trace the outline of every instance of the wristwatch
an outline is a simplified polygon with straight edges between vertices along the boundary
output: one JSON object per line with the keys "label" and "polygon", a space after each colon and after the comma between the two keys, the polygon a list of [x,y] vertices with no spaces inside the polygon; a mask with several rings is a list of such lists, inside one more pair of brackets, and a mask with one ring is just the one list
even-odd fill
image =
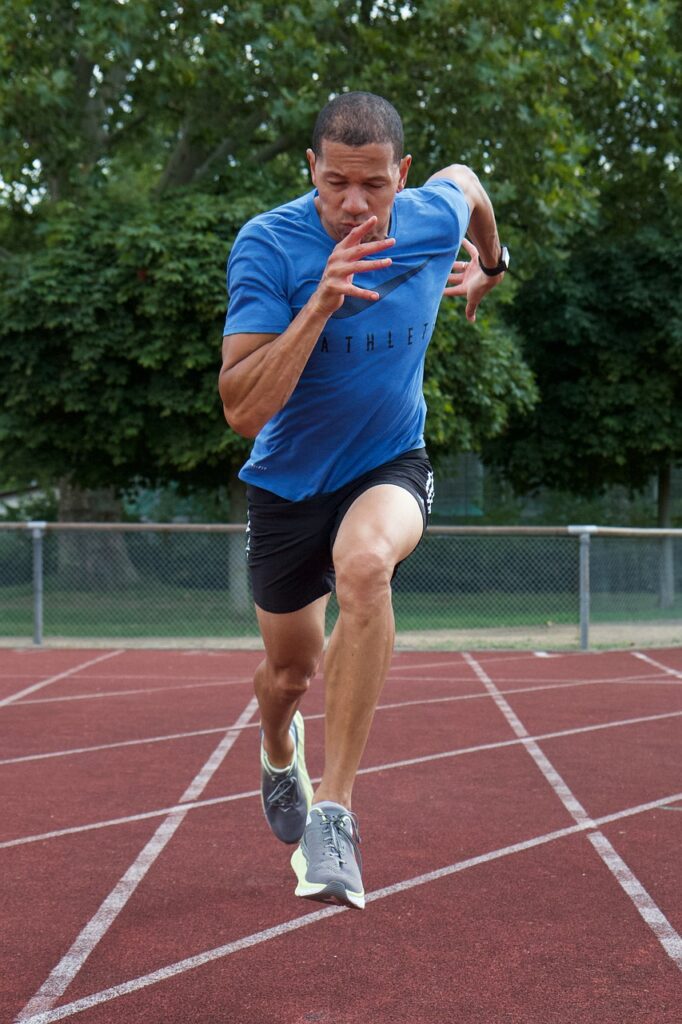
{"label": "wristwatch", "polygon": [[483,265],[479,257],[479,266],[482,272],[491,277],[496,276],[507,271],[510,263],[510,255],[507,247],[503,245],[501,248],[501,255],[498,264],[492,268],[488,268]]}

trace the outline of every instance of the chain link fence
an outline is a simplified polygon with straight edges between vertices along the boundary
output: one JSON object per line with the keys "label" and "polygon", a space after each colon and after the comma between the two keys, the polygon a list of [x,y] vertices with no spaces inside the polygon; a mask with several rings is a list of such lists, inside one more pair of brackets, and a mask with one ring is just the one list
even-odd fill
{"label": "chain link fence", "polygon": [[[682,530],[636,530],[590,527],[431,527],[415,553],[400,567],[393,586],[399,643],[407,646],[490,646],[579,647],[682,642]],[[258,633],[244,557],[245,529],[240,525],[0,523],[0,636],[6,642],[152,642],[219,644],[257,642]],[[328,624],[330,629],[337,612],[332,598]]]}

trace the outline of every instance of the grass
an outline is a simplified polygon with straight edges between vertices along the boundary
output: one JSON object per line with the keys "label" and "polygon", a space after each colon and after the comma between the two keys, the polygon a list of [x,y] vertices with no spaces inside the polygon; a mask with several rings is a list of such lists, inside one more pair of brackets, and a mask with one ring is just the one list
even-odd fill
{"label": "grass", "polygon": [[[58,590],[46,585],[44,601],[44,636],[133,638],[156,637],[202,638],[258,635],[253,608],[249,604],[242,610],[236,609],[226,593],[218,590],[192,589],[154,584],[107,591]],[[523,626],[578,624],[577,594],[551,592],[541,593],[483,593],[463,594],[398,592],[394,596],[398,630],[478,629]],[[682,595],[670,609],[658,609],[654,593],[593,594],[591,604],[592,623],[641,622],[682,618]],[[26,585],[0,588],[0,636],[33,636],[31,587]],[[334,621],[335,609],[331,606],[328,625]]]}

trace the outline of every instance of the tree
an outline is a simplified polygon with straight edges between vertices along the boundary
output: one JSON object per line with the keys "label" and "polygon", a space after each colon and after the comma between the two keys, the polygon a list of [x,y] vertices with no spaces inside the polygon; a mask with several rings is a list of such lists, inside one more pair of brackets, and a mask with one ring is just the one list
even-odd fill
{"label": "tree", "polygon": [[[649,11],[657,46],[629,49],[626,59],[637,72],[623,92],[617,89],[613,74],[605,75],[600,102],[587,98],[584,121],[595,140],[588,173],[599,193],[599,203],[593,226],[566,246],[562,258],[526,281],[517,296],[509,317],[524,339],[523,350],[536,378],[541,398],[531,413],[512,415],[506,434],[486,447],[486,460],[498,465],[520,494],[543,486],[591,497],[616,483],[637,491],[655,474],[658,478],[658,525],[670,526],[670,479],[672,466],[682,459],[682,434],[679,411],[682,406],[682,284],[680,230],[682,226],[682,188],[679,181],[680,73],[682,13],[678,5],[662,4]],[[660,604],[670,606],[673,596],[672,545],[667,541],[662,548]],[[600,121],[599,108],[604,100],[612,112],[609,122]]]}
{"label": "tree", "polygon": [[[141,0],[103,4],[92,0],[7,0],[0,21],[0,138],[2,142],[0,230],[0,459],[14,475],[65,479],[81,488],[124,487],[135,481],[175,480],[193,486],[224,481],[243,457],[245,445],[224,427],[214,389],[224,301],[224,261],[239,224],[254,212],[287,199],[305,187],[302,160],[314,114],[331,93],[344,88],[382,88],[403,112],[418,180],[445,163],[460,159],[489,176],[502,230],[526,275],[596,217],[604,140],[615,104],[648,78],[648,62],[631,58],[660,40],[659,5],[618,0],[485,0],[475,6],[443,0],[401,3],[390,0],[308,0],[286,5],[241,1],[230,4]],[[489,305],[485,335],[465,324],[452,306],[442,316],[429,360],[430,440],[436,451],[467,447],[502,429],[510,412],[529,408],[534,392],[512,329],[503,324],[501,299]]]}

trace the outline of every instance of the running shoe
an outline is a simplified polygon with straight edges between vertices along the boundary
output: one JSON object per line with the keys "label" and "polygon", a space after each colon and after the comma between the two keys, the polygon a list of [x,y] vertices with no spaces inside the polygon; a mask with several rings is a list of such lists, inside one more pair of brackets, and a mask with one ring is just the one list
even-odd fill
{"label": "running shoe", "polygon": [[311,807],[301,842],[290,861],[298,879],[295,895],[320,902],[340,904],[359,909],[365,909],[365,896],[361,875],[361,857],[359,849],[360,838],[356,816],[339,804],[323,801]]}
{"label": "running shoe", "polygon": [[312,802],[313,789],[306,767],[304,753],[304,724],[302,715],[297,711],[294,716],[290,729],[294,745],[294,755],[292,763],[288,768],[279,770],[270,765],[261,741],[261,800],[266,819],[277,838],[286,843],[293,844],[299,842],[304,832],[308,810]]}

